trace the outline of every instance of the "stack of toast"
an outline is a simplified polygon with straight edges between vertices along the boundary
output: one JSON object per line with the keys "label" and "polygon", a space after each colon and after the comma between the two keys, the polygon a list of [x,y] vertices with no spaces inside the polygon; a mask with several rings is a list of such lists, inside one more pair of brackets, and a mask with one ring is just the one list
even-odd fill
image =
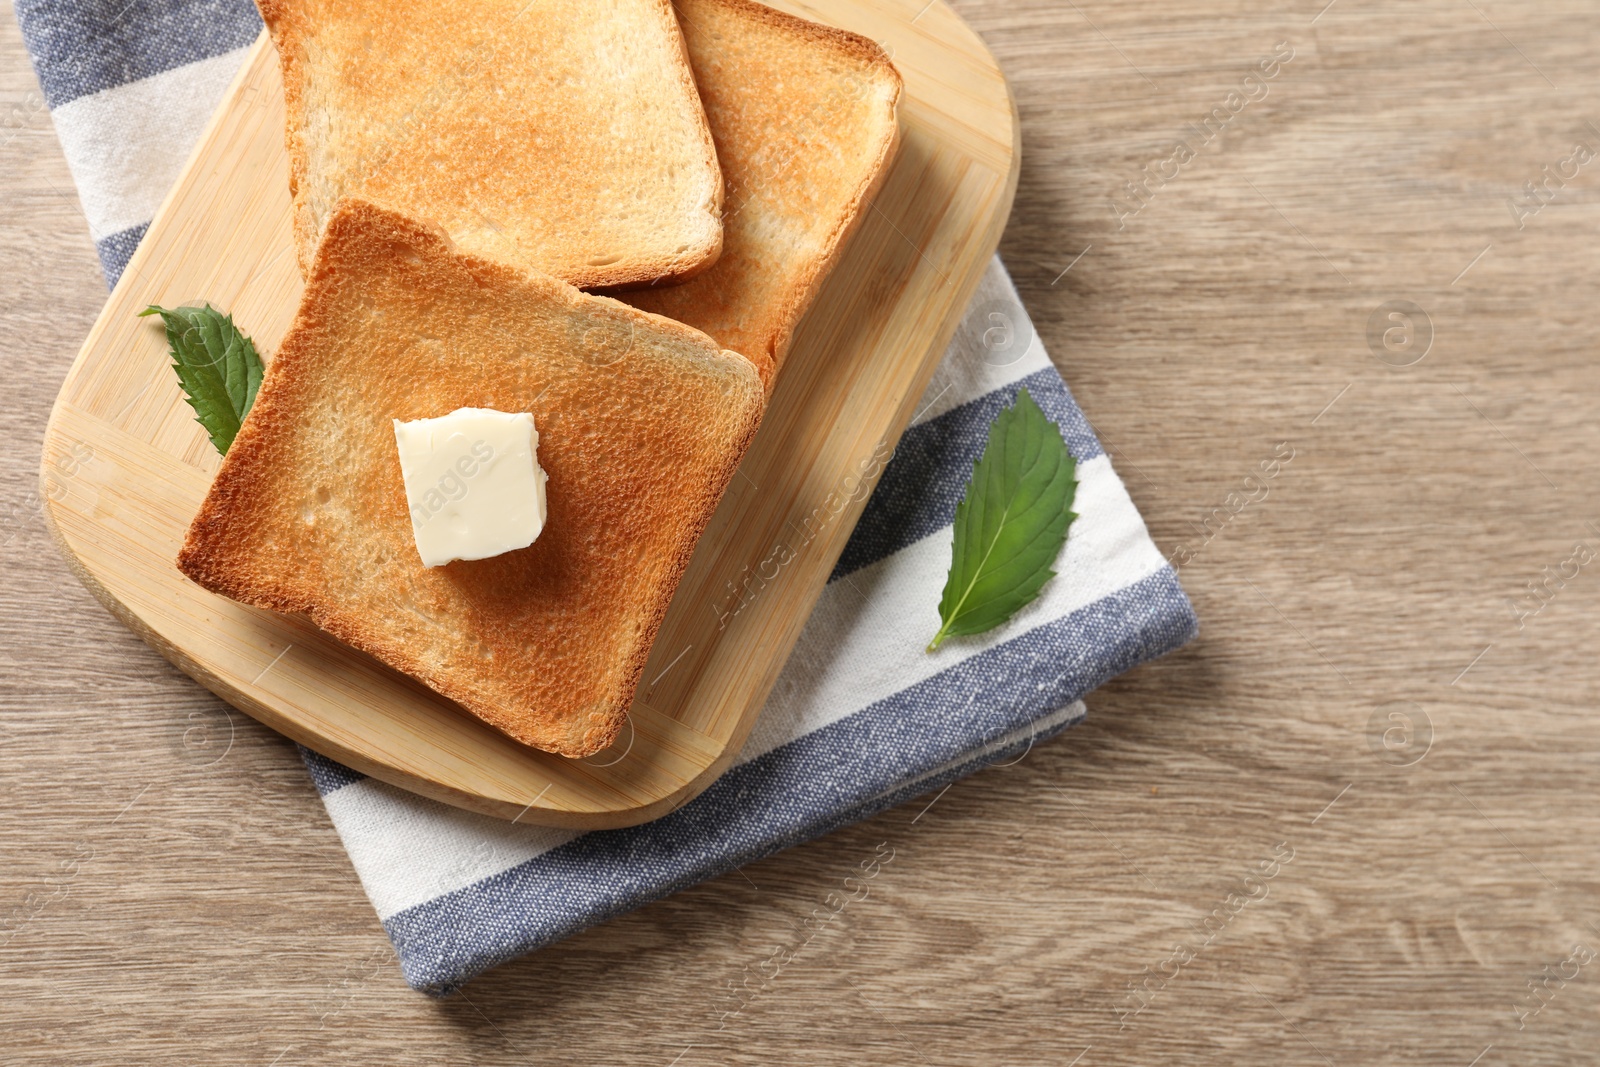
{"label": "stack of toast", "polygon": [[[179,554],[179,568],[203,587],[248,604],[307,615],[322,628],[420,681],[520,742],[574,758],[603,750],[620,732],[656,633],[696,543],[757,429],[797,324],[866,211],[898,145],[899,73],[873,41],[738,0],[422,0],[401,21],[371,0],[258,0],[284,70],[296,247],[307,282],[303,301]],[[531,546],[427,568],[418,557],[392,425],[467,408],[532,414],[547,484],[548,524]]]}

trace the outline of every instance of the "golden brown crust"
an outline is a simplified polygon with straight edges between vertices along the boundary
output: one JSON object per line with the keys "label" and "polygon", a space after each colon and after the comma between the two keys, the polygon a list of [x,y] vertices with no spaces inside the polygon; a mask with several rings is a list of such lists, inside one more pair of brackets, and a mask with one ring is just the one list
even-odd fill
{"label": "golden brown crust", "polygon": [[769,392],[798,324],[879,190],[899,144],[897,105],[904,83],[889,58],[876,43],[860,35],[801,19],[748,0],[676,0],[677,11],[730,192],[724,216],[724,251],[716,266],[689,284],[626,294],[629,304],[686,321],[752,359]]}
{"label": "golden brown crust", "polygon": [[293,204],[292,223],[297,261],[303,278],[308,274],[315,249],[317,236],[309,217],[310,209],[302,193],[306,182],[307,158],[301,134],[301,120],[305,112],[304,95],[300,66],[290,58],[294,45],[287,0],[257,0],[257,6],[278,54],[280,70],[285,91],[286,121],[284,139],[290,167],[289,188]]}
{"label": "golden brown crust", "polygon": [[[798,17],[752,0],[713,0],[717,4],[755,23],[763,24],[777,31],[806,40],[813,44],[828,45],[850,54],[867,65],[886,68],[899,83],[900,77],[890,58],[876,42],[860,34]],[[691,6],[694,0],[673,0],[673,5],[681,14]]]}
{"label": "golden brown crust", "polygon": [[[257,0],[279,55],[285,90],[294,235],[302,274],[307,273],[333,202],[351,194],[413,216],[438,219],[466,250],[554,275],[581,288],[613,291],[686,282],[714,264],[721,252],[722,176],[670,0],[631,0],[638,21],[614,31],[637,51],[652,40],[660,46],[648,88],[621,92],[601,77],[570,77],[553,86],[539,83],[540,70],[558,60],[593,63],[582,47],[567,43],[574,26],[605,29],[578,0],[541,0],[539,6],[451,0],[435,10],[414,8],[398,21],[388,9],[360,0]],[[651,189],[648,218],[640,218],[637,189]],[[486,144],[504,153],[473,169]],[[374,43],[380,59],[369,62],[356,42]],[[572,119],[573,103],[588,101],[587,120]],[[613,109],[635,121],[618,133]],[[649,167],[671,159],[667,176]],[[631,141],[645,142],[643,153],[626,150]]]}
{"label": "golden brown crust", "polygon": [[[203,587],[255,606],[305,614],[323,629],[419,680],[520,741],[570,757],[600,751],[618,734],[677,581],[759,422],[765,404],[759,378],[744,360],[686,326],[500,263],[458,252],[437,229],[358,200],[338,207],[311,270],[305,297],[179,554],[179,569]],[[462,405],[533,411],[540,430],[539,460],[549,474],[549,523],[534,546],[489,559],[425,569],[416,555],[390,420],[441,415]]]}

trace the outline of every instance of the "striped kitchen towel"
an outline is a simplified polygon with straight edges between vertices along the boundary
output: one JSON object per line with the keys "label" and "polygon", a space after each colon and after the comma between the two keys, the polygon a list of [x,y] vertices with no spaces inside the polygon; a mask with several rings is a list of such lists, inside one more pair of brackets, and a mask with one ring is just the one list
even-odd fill
{"label": "striped kitchen towel", "polygon": [[[430,993],[447,993],[480,971],[642,904],[947,783],[991,762],[1009,759],[1083,717],[1082,696],[1109,678],[1181,645],[1197,632],[1191,607],[1033,329],[1006,272],[996,259],[881,481],[738,760],[707,792],[666,817],[632,829],[584,833],[537,828],[478,816],[423,799],[306,752],[306,764],[412,986]],[[17,0],[16,10],[43,89],[34,111],[50,108],[109,282],[115,282],[261,25],[250,0]],[[1062,431],[1080,465],[1075,524],[1054,578],[1039,599],[998,630],[925,653],[949,561],[954,510],[993,417],[1024,386]],[[10,121],[28,121],[26,105]]]}

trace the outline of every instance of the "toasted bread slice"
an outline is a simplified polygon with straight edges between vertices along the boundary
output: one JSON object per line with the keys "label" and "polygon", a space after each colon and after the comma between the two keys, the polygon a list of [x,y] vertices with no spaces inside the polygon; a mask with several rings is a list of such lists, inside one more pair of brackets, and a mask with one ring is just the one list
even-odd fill
{"label": "toasted bread slice", "polygon": [[722,178],[669,0],[425,0],[396,8],[376,0],[258,0],[280,56],[286,92],[295,235],[302,271],[307,271],[330,213],[338,199],[349,194],[443,226],[461,250],[544,272],[586,289],[686,280],[716,260],[721,244]]}
{"label": "toasted bread slice", "polygon": [[903,80],[883,50],[864,37],[783,14],[749,0],[676,0],[677,10],[727,185],[723,253],[715,266],[687,284],[626,294],[627,303],[692,325],[756,362],[769,389],[799,320],[843,250],[847,238],[867,210],[898,145],[897,104]]}
{"label": "toasted bread slice", "polygon": [[[755,431],[765,405],[760,379],[748,361],[686,326],[580,291],[563,283],[452,249],[446,236],[365,201],[344,201],[330,219],[301,306],[182,546],[178,567],[202,587],[254,606],[306,614],[325,630],[419,680],[521,742],[572,757],[597,752],[617,736],[653,641],[690,554]],[[391,420],[440,416],[463,406],[534,414],[547,487],[548,524],[533,545],[495,557],[425,569],[416,550]]]}

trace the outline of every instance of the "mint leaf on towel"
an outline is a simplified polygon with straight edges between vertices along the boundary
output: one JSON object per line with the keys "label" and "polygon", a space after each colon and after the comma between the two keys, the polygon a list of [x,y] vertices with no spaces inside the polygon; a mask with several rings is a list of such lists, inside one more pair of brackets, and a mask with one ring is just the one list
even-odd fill
{"label": "mint leaf on towel", "polygon": [[263,374],[263,366],[251,339],[238,330],[231,319],[207,304],[204,308],[185,307],[169,310],[152,304],[140,313],[140,318],[158,313],[162,318],[178,378],[186,397],[219,453],[225,456],[255,399]]}
{"label": "mint leaf on towel", "polygon": [[1002,410],[991,425],[987,442],[955,513],[952,563],[940,603],[941,627],[926,649],[933,652],[947,637],[979,634],[1000,625],[1035,598],[1049,577],[1075,515],[1070,509],[1076,488],[1075,463],[1057,425],[1049,421],[1024,387],[1013,406]]}

